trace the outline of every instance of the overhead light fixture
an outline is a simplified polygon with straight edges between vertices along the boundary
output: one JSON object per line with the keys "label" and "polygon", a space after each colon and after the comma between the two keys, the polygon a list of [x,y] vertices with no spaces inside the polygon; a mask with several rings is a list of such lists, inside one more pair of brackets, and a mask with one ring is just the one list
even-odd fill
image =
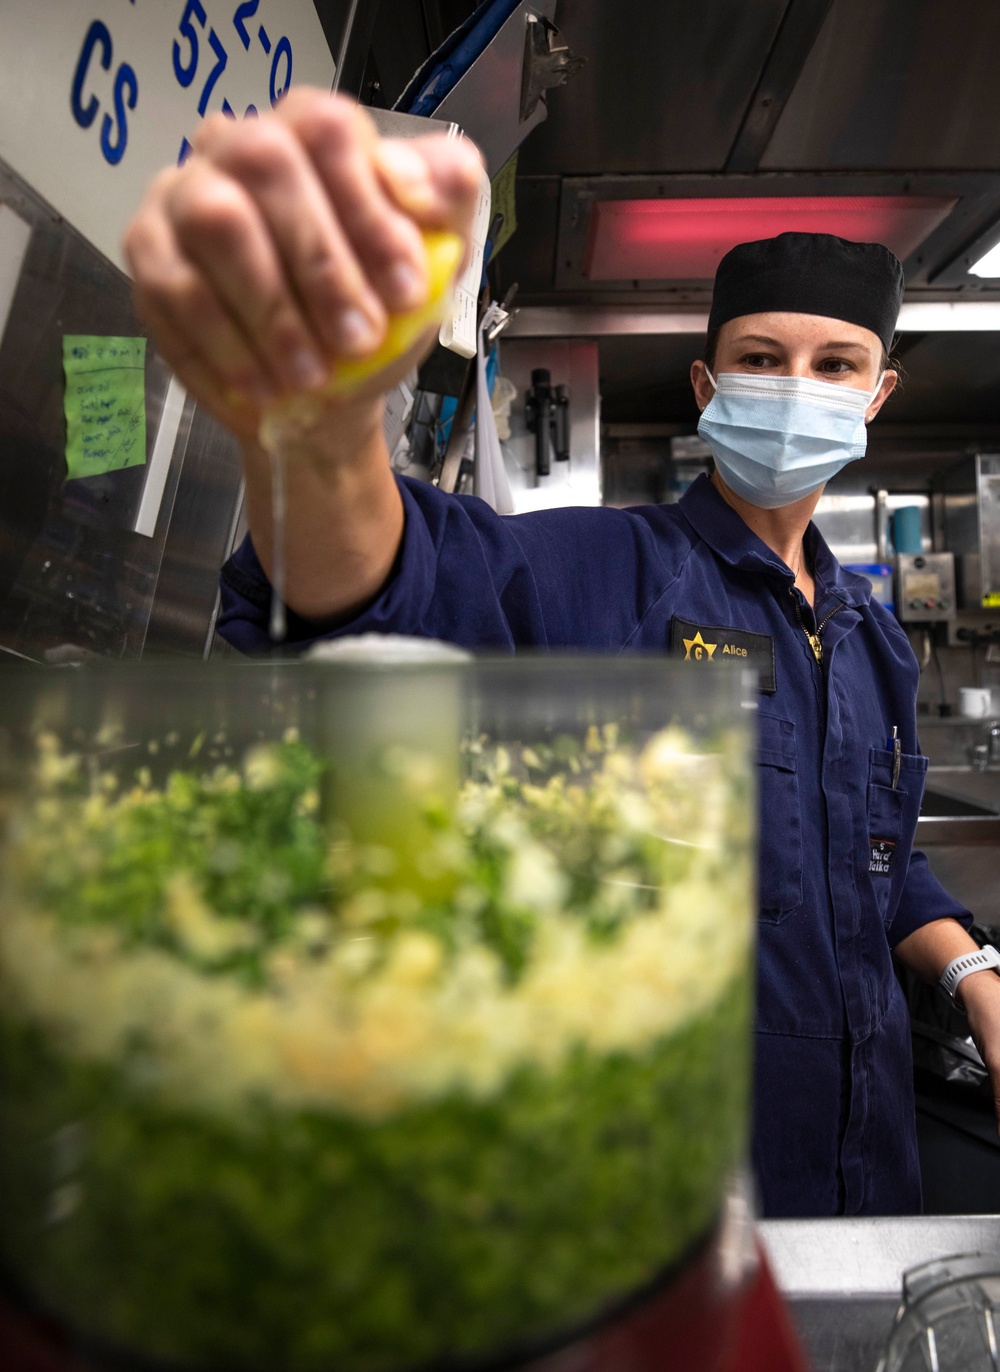
{"label": "overhead light fixture", "polygon": [[586,278],[596,281],[641,280],[712,280],[721,257],[738,243],[772,237],[786,231],[831,233],[857,241],[881,242],[905,260],[951,212],[957,203],[956,197],[932,196],[814,196],[726,197],[690,199],[594,200],[585,268]]}
{"label": "overhead light fixture", "polygon": [[1000,302],[970,300],[954,302],[936,301],[916,301],[902,305],[897,328],[899,332],[1000,332]]}
{"label": "overhead light fixture", "polygon": [[1000,278],[1000,243],[998,243],[968,268],[968,273],[983,278]]}

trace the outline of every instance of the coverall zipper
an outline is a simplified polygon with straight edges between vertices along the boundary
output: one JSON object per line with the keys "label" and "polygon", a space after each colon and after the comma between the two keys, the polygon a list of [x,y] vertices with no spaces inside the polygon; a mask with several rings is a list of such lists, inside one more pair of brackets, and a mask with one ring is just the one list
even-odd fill
{"label": "coverall zipper", "polygon": [[844,603],[840,602],[831,610],[817,626],[815,633],[811,632],[806,625],[802,612],[800,598],[797,594],[794,587],[790,587],[789,592],[794,604],[799,624],[809,643],[817,665],[822,665],[823,659],[823,646],[821,640],[822,631],[833,616],[845,607]]}

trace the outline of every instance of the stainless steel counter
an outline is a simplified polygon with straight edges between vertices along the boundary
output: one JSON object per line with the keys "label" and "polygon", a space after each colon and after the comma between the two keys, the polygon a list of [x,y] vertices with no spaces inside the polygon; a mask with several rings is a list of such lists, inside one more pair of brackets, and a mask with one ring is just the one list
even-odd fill
{"label": "stainless steel counter", "polygon": [[903,1271],[931,1259],[967,1252],[1000,1253],[1000,1216],[926,1217],[760,1221],[758,1233],[816,1372],[874,1372],[882,1346],[890,1331],[900,1297]]}
{"label": "stainless steel counter", "polygon": [[[927,789],[937,803],[926,807],[917,825],[916,844],[925,851],[932,869],[949,893],[972,910],[981,924],[1000,926],[1000,768],[992,767],[985,772],[975,772],[966,764],[932,763],[927,774]],[[994,814],[969,815],[968,804],[981,807]],[[949,813],[947,801],[950,796],[961,802],[954,813]]]}

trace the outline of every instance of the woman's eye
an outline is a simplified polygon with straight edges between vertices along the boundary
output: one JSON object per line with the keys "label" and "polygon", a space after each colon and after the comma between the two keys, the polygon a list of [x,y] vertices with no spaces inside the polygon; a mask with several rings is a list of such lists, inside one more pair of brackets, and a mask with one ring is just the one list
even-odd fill
{"label": "woman's eye", "polygon": [[820,371],[830,374],[842,374],[854,370],[852,364],[845,359],[837,358],[827,358],[820,365]]}
{"label": "woman's eye", "polygon": [[774,358],[766,354],[755,354],[744,355],[740,360],[742,365],[752,369],[756,369],[765,368],[774,364]]}

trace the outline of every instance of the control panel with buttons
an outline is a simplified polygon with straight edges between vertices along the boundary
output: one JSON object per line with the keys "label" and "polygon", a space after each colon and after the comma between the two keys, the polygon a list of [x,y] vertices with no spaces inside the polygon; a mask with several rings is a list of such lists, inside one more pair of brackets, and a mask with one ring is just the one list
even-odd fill
{"label": "control panel with buttons", "polygon": [[955,618],[956,606],[954,554],[950,553],[900,554],[897,559],[897,583],[896,606],[899,619],[904,622],[945,622]]}

